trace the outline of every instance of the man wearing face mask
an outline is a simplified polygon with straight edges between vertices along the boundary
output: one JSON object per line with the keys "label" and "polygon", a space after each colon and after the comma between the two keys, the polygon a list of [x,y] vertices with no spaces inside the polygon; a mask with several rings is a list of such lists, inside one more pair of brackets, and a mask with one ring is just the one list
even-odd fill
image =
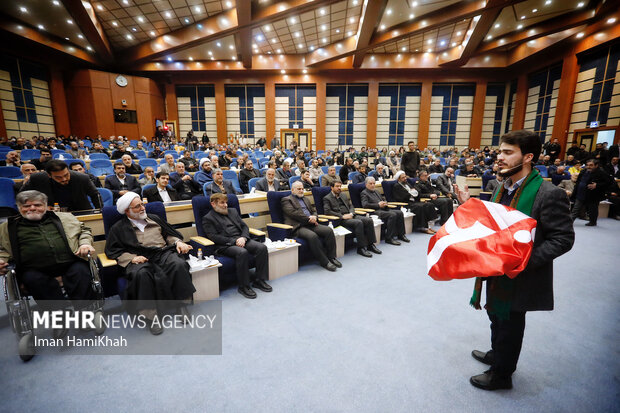
{"label": "man wearing face mask", "polygon": [[[48,199],[44,193],[33,190],[19,192],[16,201],[20,215],[8,218],[8,222],[0,223],[0,275],[6,274],[9,260],[15,263],[19,282],[23,284],[40,306],[47,310],[60,309],[68,307],[65,296],[56,278],[62,275],[63,287],[70,300],[93,300],[95,295],[91,285],[90,269],[85,257],[95,252],[91,230],[69,213],[47,211]],[[49,303],[44,300],[54,300],[54,303]]]}
{"label": "man wearing face mask", "polygon": [[[119,198],[116,205],[118,212],[124,216],[111,227],[106,241],[105,252],[109,258],[117,260],[118,264],[125,269],[125,275],[128,280],[128,285],[124,293],[125,305],[129,313],[139,313],[150,320],[149,331],[156,336],[164,331],[160,323],[156,322],[157,309],[148,307],[148,301],[182,300],[189,303],[195,290],[189,271],[189,265],[183,256],[191,250],[191,246],[183,242],[182,235],[156,214],[147,214],[139,194],[128,192]],[[184,305],[177,309],[180,315],[189,315]]]}
{"label": "man wearing face mask", "polygon": [[22,191],[32,190],[36,190],[44,193],[47,197],[48,204],[52,205],[57,202],[60,207],[66,207],[70,211],[88,210],[92,208],[89,197],[95,208],[101,208],[102,205],[99,193],[96,188],[87,175],[70,171],[66,163],[59,160],[50,160],[46,166],[46,172],[39,172],[31,175],[27,183],[22,187]]}
{"label": "man wearing face mask", "polygon": [[[541,152],[541,142],[538,135],[528,130],[512,131],[500,138],[500,153],[497,158],[501,174],[504,178],[503,183],[495,192],[491,201],[513,207],[537,221],[531,256],[525,270],[512,279],[505,275],[497,277],[477,278],[470,304],[477,309],[481,309],[480,300],[483,280],[487,282],[485,308],[491,323],[491,351],[485,352],[472,350],[472,357],[492,367],[484,373],[470,378],[470,384],[483,390],[512,389],[511,375],[516,369],[522,345],[525,326],[525,315],[527,311],[553,311],[553,260],[571,249],[574,241],[574,232],[570,214],[568,197],[563,190],[544,180],[532,165]],[[468,187],[458,191],[459,201],[466,202],[469,198]]]}

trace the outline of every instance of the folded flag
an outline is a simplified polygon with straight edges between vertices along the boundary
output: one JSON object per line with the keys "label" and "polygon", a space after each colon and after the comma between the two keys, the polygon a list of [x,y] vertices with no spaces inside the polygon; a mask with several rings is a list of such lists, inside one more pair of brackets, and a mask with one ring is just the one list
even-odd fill
{"label": "folded flag", "polygon": [[512,279],[525,269],[531,255],[536,225],[536,220],[513,208],[499,204],[472,198],[457,209],[451,217],[429,241],[427,256],[427,266],[429,275],[436,280],[445,280],[506,275]]}

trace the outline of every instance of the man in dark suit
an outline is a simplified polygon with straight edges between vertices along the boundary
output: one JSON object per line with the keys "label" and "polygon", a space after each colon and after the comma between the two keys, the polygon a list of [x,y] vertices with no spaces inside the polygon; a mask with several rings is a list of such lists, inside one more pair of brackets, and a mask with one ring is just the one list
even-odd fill
{"label": "man in dark suit", "polygon": [[270,168],[265,171],[265,177],[257,181],[255,187],[257,191],[269,192],[270,191],[280,191],[280,185],[279,180],[275,178],[275,169]]}
{"label": "man in dark suit", "polygon": [[286,197],[282,198],[281,202],[284,218],[284,223],[293,227],[292,231],[294,236],[302,238],[307,241],[314,256],[324,268],[330,271],[336,271],[336,268],[341,268],[342,264],[336,259],[336,243],[333,230],[327,226],[320,225],[314,207],[305,199],[303,185],[299,180],[292,184],[291,190],[292,194]]}
{"label": "man in dark suit", "polygon": [[239,183],[241,188],[244,193],[249,193],[248,183],[250,179],[260,177],[260,172],[254,168],[252,160],[248,159],[245,163],[244,167],[239,173]]}
{"label": "man in dark suit", "polygon": [[[250,238],[249,229],[235,208],[228,208],[227,201],[227,195],[216,193],[211,196],[210,202],[213,209],[203,217],[202,223],[206,236],[215,243],[216,253],[235,259],[238,284],[238,292],[248,299],[256,298],[256,293],[251,287],[255,287],[265,292],[271,292],[272,288],[266,281],[269,275],[268,249],[265,245]],[[249,270],[250,256],[254,257],[256,269],[254,276],[250,275]],[[251,278],[255,279],[250,286]]]}
{"label": "man in dark suit", "polygon": [[240,193],[236,191],[231,181],[223,179],[223,173],[221,169],[217,168],[212,171],[213,181],[205,186],[206,195],[209,196],[216,193],[231,194],[235,194],[239,195]]}
{"label": "man in dark suit", "polygon": [[192,199],[193,197],[202,193],[202,188],[197,182],[193,180],[193,177],[185,172],[185,163],[178,161],[175,165],[175,172],[170,174],[170,184],[177,192],[179,199],[184,200]]}
{"label": "man in dark suit", "polygon": [[455,181],[454,170],[452,167],[447,167],[443,175],[438,176],[436,180],[436,186],[440,191],[444,195],[451,199],[456,199],[456,194],[454,191],[454,185]]}
{"label": "man in dark suit", "polygon": [[284,189],[289,189],[289,179],[294,175],[291,170],[289,161],[284,161],[281,168],[276,171],[276,176],[280,183],[280,186]]}
{"label": "man in dark suit", "polygon": [[615,179],[620,179],[620,170],[619,157],[615,156],[617,157],[612,157],[610,163],[605,166],[605,170]]}
{"label": "man in dark suit", "polygon": [[[487,303],[485,307],[491,323],[491,348],[490,352],[473,351],[472,356],[477,360],[491,366],[490,370],[469,379],[472,385],[485,390],[508,389],[512,388],[511,374],[515,371],[522,345],[526,311],[549,311],[553,309],[553,260],[571,249],[574,241],[574,232],[569,210],[569,201],[564,191],[532,172],[532,163],[537,159],[541,149],[540,137],[532,132],[521,130],[508,133],[500,138],[500,153],[497,157],[504,181],[496,193],[495,202],[515,207],[537,221],[532,253],[526,268],[512,280],[506,276],[488,278],[486,290]],[[477,279],[472,305],[480,310],[480,296],[483,279]],[[459,201],[464,202],[470,197],[467,189],[458,191]],[[535,194],[532,200],[532,190]]]}
{"label": "man in dark suit", "polygon": [[53,205],[57,202],[60,207],[66,207],[70,211],[88,210],[92,208],[89,197],[95,208],[102,208],[102,203],[99,193],[88,177],[84,174],[69,171],[67,164],[59,160],[50,160],[46,166],[46,171],[32,174],[26,183],[22,187],[21,191],[32,190],[36,190],[47,195],[48,199],[48,205]]}
{"label": "man in dark suit", "polygon": [[448,198],[444,197],[440,197],[441,192],[433,187],[430,182],[428,172],[424,171],[420,171],[418,180],[414,185],[414,189],[418,191],[420,198],[429,198],[428,204],[432,205],[438,209],[440,214],[440,220],[439,225],[443,225],[453,213],[453,202]]}
{"label": "man in dark suit", "polygon": [[169,181],[169,174],[165,172],[160,172],[156,174],[156,178],[157,184],[144,190],[142,196],[147,199],[148,202],[168,202],[177,201],[179,198],[177,193],[175,189],[168,187]]}
{"label": "man in dark suit", "polygon": [[40,158],[38,159],[33,159],[29,162],[34,165],[36,169],[40,171],[44,171],[45,170],[47,165],[52,159],[52,157],[51,150],[47,148],[41,148],[40,151]]}
{"label": "man in dark suit", "polygon": [[584,208],[587,210],[589,221],[585,226],[596,226],[598,215],[598,204],[605,198],[606,192],[611,183],[611,177],[603,170],[599,167],[600,161],[594,158],[588,160],[586,164],[586,169],[580,172],[571,198],[574,199],[575,203],[571,214],[573,221],[578,217]]}
{"label": "man in dark suit", "polygon": [[375,214],[385,223],[386,243],[393,245],[401,245],[397,238],[407,243],[411,241],[405,235],[404,214],[399,208],[389,208],[387,203],[382,195],[375,190],[375,179],[369,176],[366,180],[366,188],[360,193],[362,207],[375,210]]}
{"label": "man in dark suit", "polygon": [[138,175],[143,173],[142,167],[136,163],[134,163],[134,162],[130,155],[125,154],[121,158],[122,163],[125,165],[125,170],[127,174],[134,174]]}
{"label": "man in dark suit", "polygon": [[331,182],[331,192],[323,198],[324,211],[326,215],[330,215],[337,216],[340,220],[334,224],[341,225],[353,232],[357,241],[357,254],[367,257],[372,257],[370,251],[376,254],[383,253],[375,246],[376,238],[374,228],[374,222],[371,218],[364,216],[356,215],[353,207],[349,199],[342,194],[342,183],[338,181]]}
{"label": "man in dark suit", "polygon": [[105,178],[104,187],[112,191],[114,202],[115,202],[126,193],[130,191],[134,192],[139,195],[141,194],[141,188],[136,178],[131,175],[126,174],[125,170],[125,166],[122,162],[118,161],[114,164],[114,175],[110,175]]}
{"label": "man in dark suit", "polygon": [[86,174],[89,178],[95,187],[99,188],[102,187],[101,183],[98,177],[97,177],[92,174],[87,172],[84,168],[81,163],[75,162],[76,163],[71,163],[70,166],[71,171],[77,172],[79,173]]}

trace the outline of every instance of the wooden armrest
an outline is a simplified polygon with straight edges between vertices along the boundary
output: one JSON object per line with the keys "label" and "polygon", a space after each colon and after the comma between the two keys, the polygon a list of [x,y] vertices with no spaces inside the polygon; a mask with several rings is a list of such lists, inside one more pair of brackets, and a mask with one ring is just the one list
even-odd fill
{"label": "wooden armrest", "polygon": [[198,236],[193,236],[195,237],[191,237],[190,240],[195,242],[204,246],[210,246],[214,245],[214,242],[204,237]]}
{"label": "wooden armrest", "polygon": [[482,191],[481,190],[480,194],[487,194],[492,195],[492,192]]}
{"label": "wooden armrest", "polygon": [[102,266],[103,267],[105,268],[117,265],[117,261],[109,258],[107,256],[105,253],[97,254]]}
{"label": "wooden armrest", "polygon": [[408,205],[408,203],[402,202],[389,202],[388,205],[406,206]]}
{"label": "wooden armrest", "polygon": [[329,220],[325,218],[318,218],[318,221],[321,222],[328,222]]}
{"label": "wooden armrest", "polygon": [[430,201],[430,198],[420,198],[421,203],[422,202],[426,202]]}
{"label": "wooden armrest", "polygon": [[339,217],[331,215],[318,215],[319,218],[322,218],[330,220],[336,220],[340,219]]}
{"label": "wooden armrest", "polygon": [[388,205],[387,204],[388,208],[398,208],[398,207],[397,205],[389,204]]}
{"label": "wooden armrest", "polygon": [[367,213],[371,213],[376,211],[374,209],[362,208],[356,208],[356,210],[362,211]]}
{"label": "wooden armrest", "polygon": [[249,228],[249,231],[251,235],[259,236],[263,236],[266,235],[265,232],[262,231],[257,229],[251,228]]}
{"label": "wooden armrest", "polygon": [[290,225],[277,223],[270,223],[266,224],[268,227],[271,226],[276,228],[287,229],[292,229],[294,228]]}

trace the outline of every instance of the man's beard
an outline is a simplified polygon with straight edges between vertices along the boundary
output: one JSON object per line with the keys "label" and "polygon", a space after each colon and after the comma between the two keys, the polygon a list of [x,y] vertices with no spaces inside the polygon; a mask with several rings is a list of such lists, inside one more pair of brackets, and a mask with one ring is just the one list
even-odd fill
{"label": "man's beard", "polygon": [[227,208],[223,208],[218,206],[213,206],[213,208],[216,212],[221,214],[228,215],[228,210]]}
{"label": "man's beard", "polygon": [[42,220],[42,219],[45,214],[45,212],[40,213],[35,211],[28,211],[24,214],[24,218],[30,221],[38,221]]}
{"label": "man's beard", "polygon": [[[521,171],[523,167],[523,162],[520,163],[520,164],[514,167],[510,168],[504,168],[499,171],[498,171],[497,175],[498,175],[505,179]],[[501,172],[504,171],[505,169],[505,172]]]}
{"label": "man's beard", "polygon": [[146,211],[138,212],[138,213],[131,211],[130,210],[127,214],[129,218],[136,220],[145,220],[147,217]]}

